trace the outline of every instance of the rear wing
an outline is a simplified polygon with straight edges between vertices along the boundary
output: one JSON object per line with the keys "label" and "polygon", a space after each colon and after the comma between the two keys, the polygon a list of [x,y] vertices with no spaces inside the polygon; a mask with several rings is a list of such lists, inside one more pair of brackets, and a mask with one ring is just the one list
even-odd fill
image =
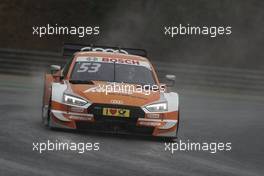
{"label": "rear wing", "polygon": [[144,57],[147,57],[147,53],[146,50],[142,49],[127,48],[117,47],[101,46],[93,45],[75,44],[65,43],[63,47],[63,56],[72,56],[75,52],[84,51],[92,51],[107,52],[118,53],[127,54],[136,55]]}

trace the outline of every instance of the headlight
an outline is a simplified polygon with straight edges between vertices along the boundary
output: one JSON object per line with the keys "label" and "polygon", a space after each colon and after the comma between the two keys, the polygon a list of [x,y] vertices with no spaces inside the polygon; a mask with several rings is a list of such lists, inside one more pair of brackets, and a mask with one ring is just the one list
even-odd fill
{"label": "headlight", "polygon": [[71,105],[82,106],[88,103],[88,102],[80,98],[70,95],[64,94],[64,102]]}
{"label": "headlight", "polygon": [[147,110],[151,112],[160,112],[167,111],[168,107],[166,102],[162,102],[164,103],[160,103],[148,105],[146,107]]}

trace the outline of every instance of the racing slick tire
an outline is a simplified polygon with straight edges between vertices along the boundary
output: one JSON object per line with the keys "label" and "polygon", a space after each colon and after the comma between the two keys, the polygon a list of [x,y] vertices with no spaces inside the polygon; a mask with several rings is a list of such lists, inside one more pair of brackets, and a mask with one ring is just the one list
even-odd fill
{"label": "racing slick tire", "polygon": [[50,124],[50,115],[51,111],[50,113],[51,105],[51,101],[48,106],[49,107],[45,107],[43,104],[42,109],[42,124],[46,127],[50,129],[52,129],[51,125]]}

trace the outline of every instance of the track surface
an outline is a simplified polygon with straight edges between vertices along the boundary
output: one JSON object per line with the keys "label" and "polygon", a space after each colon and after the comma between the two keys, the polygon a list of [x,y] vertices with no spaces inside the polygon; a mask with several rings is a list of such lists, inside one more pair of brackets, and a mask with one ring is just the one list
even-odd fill
{"label": "track surface", "polygon": [[[185,89],[180,90],[181,118],[180,139],[195,142],[232,142],[232,150],[228,152],[218,152],[214,154],[202,151],[198,152],[190,152],[178,151],[172,154],[164,150],[164,142],[147,138],[119,135],[113,135],[82,133],[63,131],[51,131],[45,128],[41,124],[40,115],[42,90],[41,82],[41,78],[32,78],[9,76],[1,75],[0,94],[1,99],[0,106],[1,119],[0,128],[0,175],[26,175],[60,175],[64,176],[73,175],[164,175],[193,175],[197,176],[214,175],[235,175],[240,176],[245,175],[252,176],[263,175],[264,171],[263,167],[264,145],[263,139],[264,109],[264,100],[251,98],[240,98],[244,95],[237,95],[239,96],[185,90]],[[51,151],[40,154],[36,151],[32,151],[32,142],[46,142],[47,140],[56,141],[54,140],[76,142],[100,142],[100,151],[85,152],[83,155],[73,151],[63,151],[57,152]]]}

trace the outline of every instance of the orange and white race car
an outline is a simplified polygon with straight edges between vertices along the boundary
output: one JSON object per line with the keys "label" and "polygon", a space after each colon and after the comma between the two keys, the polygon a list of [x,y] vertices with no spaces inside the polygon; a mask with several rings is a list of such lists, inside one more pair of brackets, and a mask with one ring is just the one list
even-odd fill
{"label": "orange and white race car", "polygon": [[[45,74],[45,82],[43,98],[42,116],[42,120],[45,125],[51,128],[82,129],[109,132],[127,133],[147,135],[162,137],[176,138],[179,125],[179,101],[178,94],[174,92],[169,92],[167,86],[160,83],[152,65],[146,57],[146,53],[144,50],[112,47],[87,46],[70,44],[64,45],[64,51],[70,58],[63,68],[57,65],[51,65],[51,73]],[[173,82],[176,77],[173,75],[166,75],[167,80]]]}

